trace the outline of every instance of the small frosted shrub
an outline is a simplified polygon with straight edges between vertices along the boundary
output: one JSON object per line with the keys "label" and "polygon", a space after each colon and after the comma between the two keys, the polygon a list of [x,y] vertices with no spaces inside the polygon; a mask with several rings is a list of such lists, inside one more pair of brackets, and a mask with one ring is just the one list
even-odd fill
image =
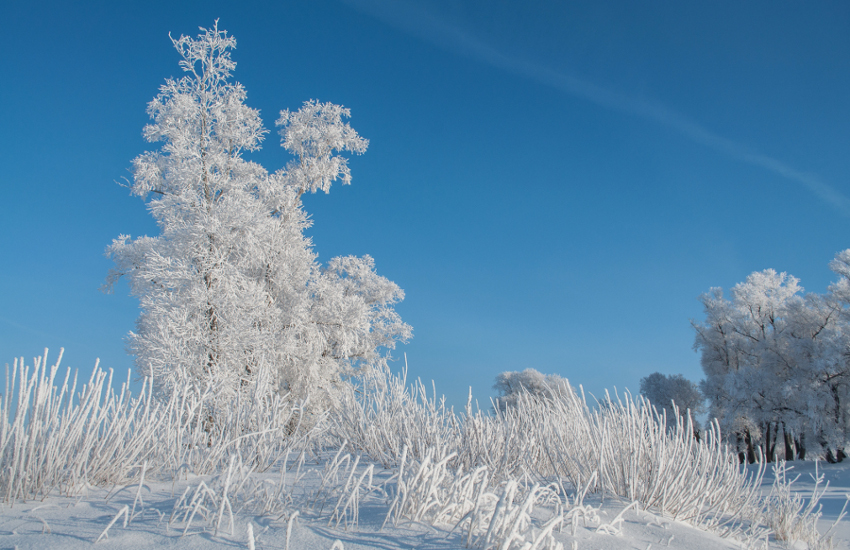
{"label": "small frosted shrub", "polygon": [[[831,528],[825,533],[821,534],[817,527],[821,514],[819,502],[828,489],[829,483],[823,484],[823,475],[818,473],[817,466],[813,477],[815,485],[807,504],[799,493],[792,493],[792,485],[799,477],[799,475],[790,480],[787,475],[792,468],[783,461],[777,461],[773,466],[774,482],[770,495],[766,498],[765,518],[776,539],[790,545],[799,542],[804,542],[809,550],[831,550],[833,546]],[[835,524],[843,518],[850,496]]]}

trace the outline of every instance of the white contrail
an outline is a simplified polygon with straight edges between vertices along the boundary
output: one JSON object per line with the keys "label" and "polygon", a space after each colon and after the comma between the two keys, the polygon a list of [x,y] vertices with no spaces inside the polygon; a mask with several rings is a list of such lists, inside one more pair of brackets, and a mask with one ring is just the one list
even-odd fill
{"label": "white contrail", "polygon": [[454,53],[458,53],[500,69],[544,84],[603,107],[643,118],[675,131],[696,142],[741,161],[762,168],[800,184],[845,215],[850,215],[850,199],[815,175],[800,171],[779,160],[755,151],[744,145],[714,133],[689,118],[670,109],[663,104],[618,93],[583,79],[516,56],[509,55],[434,16],[420,7],[403,0],[342,0],[347,3],[389,24]]}

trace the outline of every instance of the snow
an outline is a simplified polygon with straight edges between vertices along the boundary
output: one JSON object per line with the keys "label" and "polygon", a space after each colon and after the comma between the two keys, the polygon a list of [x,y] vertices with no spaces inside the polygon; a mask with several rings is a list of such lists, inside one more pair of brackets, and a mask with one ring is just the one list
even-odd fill
{"label": "snow", "polygon": [[[790,479],[796,479],[791,487],[805,497],[810,496],[815,487],[815,481],[816,474],[823,476],[822,489],[825,482],[829,484],[818,502],[822,515],[818,526],[822,533],[829,529],[839,517],[850,495],[850,461],[845,460],[841,463],[833,464],[828,464],[821,461],[797,461],[788,463]],[[850,522],[846,517],[833,528],[834,548],[850,548]],[[773,482],[773,473],[769,468],[763,482],[763,494],[767,495]],[[847,511],[850,512],[850,504]]]}
{"label": "snow", "polygon": [[[207,521],[194,521],[183,536],[186,523],[176,519],[169,521],[176,504],[187,487],[194,488],[202,481],[212,486],[213,476],[191,477],[173,483],[165,481],[145,483],[140,493],[138,484],[119,488],[96,488],[79,497],[53,495],[43,501],[16,502],[0,510],[0,547],[20,549],[61,548],[68,549],[89,548],[124,506],[131,510],[135,504],[136,514],[125,528],[120,518],[96,546],[131,549],[156,548],[191,549],[200,548],[249,548],[248,527],[254,532],[255,549],[287,549],[287,528],[294,509],[289,509],[283,514],[260,514],[235,510],[233,534],[226,511],[218,533],[214,532],[215,510],[207,516]],[[302,480],[291,486],[292,505],[299,504],[299,514],[294,518],[288,548],[310,550],[331,549],[338,540],[345,550],[370,549],[396,550],[465,548],[465,531],[446,525],[433,526],[423,522],[401,521],[397,527],[390,522],[382,529],[389,505],[389,496],[381,486],[391,485],[391,471],[377,469],[373,488],[360,501],[358,526],[328,525],[335,498],[316,499],[329,458],[305,466]],[[589,495],[583,503],[595,510],[599,521],[578,522],[574,536],[567,524],[553,536],[566,549],[574,548],[599,550],[664,548],[712,550],[743,548],[740,543],[705,532],[654,512],[631,508],[623,514],[618,534],[597,533],[599,524],[611,524],[628,505],[624,501]],[[807,496],[815,485],[812,476],[816,469],[830,485],[822,500],[823,514],[819,526],[822,533],[838,518],[850,487],[850,464],[821,464],[796,462],[791,473],[801,474],[793,487]],[[843,521],[834,530],[834,548],[850,548],[850,523]],[[542,506],[533,515],[540,525],[552,511]],[[769,470],[762,485],[766,495],[772,483],[772,474]],[[781,543],[771,539],[769,548],[784,548]],[[293,481],[296,474],[290,471],[286,479]],[[276,474],[260,474],[271,480]],[[310,500],[319,500],[315,506],[308,505]]]}
{"label": "snow", "polygon": [[[556,399],[539,399],[526,392],[510,407],[493,415],[471,409],[459,415],[426,392],[421,381],[408,387],[404,376],[376,370],[345,390],[342,406],[306,429],[290,424],[298,404],[237,399],[228,405],[227,429],[209,430],[195,421],[209,396],[192,394],[190,386],[161,404],[147,392],[135,398],[113,388],[112,378],[97,369],[75,400],[67,376],[61,386],[54,385],[60,363],[48,369],[46,355],[31,369],[16,361],[5,394],[17,398],[1,402],[0,530],[15,548],[109,545],[124,548],[164,547],[333,548],[477,548],[481,550],[551,550],[581,548],[713,548],[764,547],[771,527],[779,538],[808,541],[813,550],[830,550],[815,528],[819,507],[809,510],[804,499],[814,492],[823,503],[822,534],[841,513],[844,493],[850,493],[850,466],[795,463],[776,470],[740,467],[712,427],[699,442],[682,417],[671,430],[647,402],[626,397],[591,408],[569,385]],[[850,546],[850,533],[842,523],[835,532],[838,548]]]}

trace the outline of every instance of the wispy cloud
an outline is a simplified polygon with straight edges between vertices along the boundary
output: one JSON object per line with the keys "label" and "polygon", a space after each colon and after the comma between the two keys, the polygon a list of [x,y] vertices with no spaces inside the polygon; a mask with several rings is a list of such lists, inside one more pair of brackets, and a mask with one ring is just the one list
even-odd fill
{"label": "wispy cloud", "polygon": [[342,0],[348,4],[375,17],[391,26],[418,37],[439,47],[484,63],[505,71],[552,87],[605,108],[646,119],[676,132],[695,142],[745,163],[762,168],[799,184],[846,216],[850,216],[850,199],[815,175],[798,170],[780,160],[760,153],[745,145],[712,132],[695,121],[659,103],[616,92],[579,77],[518,56],[511,55],[438,18],[420,6],[401,0]]}

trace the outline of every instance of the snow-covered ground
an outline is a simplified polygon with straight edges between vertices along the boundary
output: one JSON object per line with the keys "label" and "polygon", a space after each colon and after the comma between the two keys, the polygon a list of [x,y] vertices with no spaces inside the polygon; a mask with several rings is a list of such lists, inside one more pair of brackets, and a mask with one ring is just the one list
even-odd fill
{"label": "snow-covered ground", "polygon": [[[8,385],[5,395],[16,396],[0,406],[0,450],[0,549],[102,547],[342,549],[476,548],[480,550],[534,550],[783,548],[789,540],[795,550],[810,549],[850,548],[848,522],[836,526],[833,545],[822,537],[840,515],[850,489],[850,461],[836,465],[794,462],[774,484],[774,470],[741,469],[714,426],[698,441],[684,416],[670,429],[648,402],[627,397],[592,408],[570,386],[555,399],[540,399],[526,393],[511,407],[495,416],[468,408],[461,416],[427,393],[420,381],[409,387],[403,377],[377,371],[344,393],[344,401],[326,417],[306,417],[316,424],[302,427],[303,409],[286,399],[248,400],[234,395],[211,430],[198,420],[212,405],[187,385],[163,403],[144,391],[137,399],[113,390],[110,376],[98,370],[77,395],[67,379],[57,387],[53,369],[20,369],[20,390]],[[822,508],[810,509],[805,502],[815,491],[824,512],[819,527],[814,523]]]}
{"label": "snow-covered ground", "polygon": [[[848,514],[840,523],[835,524],[850,496],[850,461],[846,461],[836,464],[830,464],[823,462],[806,461],[802,462],[798,461],[787,463],[789,469],[787,473],[788,478],[792,480],[796,479],[792,485],[793,490],[804,497],[806,506],[809,502],[808,499],[816,487],[815,479],[822,476],[822,480],[817,489],[820,496],[816,509],[822,513],[818,526],[822,533],[832,528],[834,548],[839,549],[850,549],[850,504],[846,505]],[[769,468],[766,473],[763,484],[763,494],[767,495],[773,482],[773,471]]]}
{"label": "snow-covered ground", "polygon": [[[295,473],[287,473],[288,493],[285,510],[262,514],[243,487],[240,499],[233,492],[234,521],[231,533],[230,513],[223,507],[218,532],[214,531],[220,509],[199,510],[190,523],[183,518],[195,508],[187,504],[202,481],[213,488],[216,481],[211,477],[192,477],[176,482],[156,482],[119,488],[90,490],[87,495],[74,497],[52,496],[43,501],[17,502],[0,510],[0,548],[34,549],[47,548],[90,548],[100,536],[99,548],[251,548],[249,525],[255,548],[329,550],[335,547],[350,550],[372,548],[389,550],[466,548],[466,529],[401,519],[396,526],[391,520],[382,529],[393,494],[393,480],[389,471],[377,470],[371,488],[361,490],[357,525],[351,525],[351,508],[340,523],[329,522],[338,499],[337,489],[320,489],[329,458],[320,463],[304,464],[299,482],[294,483]],[[553,539],[568,549],[722,549],[743,548],[741,544],[650,511],[630,508],[616,521],[628,504],[619,500],[588,495],[583,502],[585,514],[576,514],[575,532],[571,520],[555,531]],[[819,525],[821,532],[829,528],[840,513],[850,489],[850,464],[820,464],[816,467],[830,486],[821,500],[823,515]],[[791,474],[801,474],[793,487],[806,497],[814,487],[814,462],[795,462]],[[834,549],[850,548],[850,522],[843,521],[834,528]],[[530,531],[529,542],[553,511],[552,505],[536,507],[532,515],[538,528]],[[101,538],[103,531],[125,506],[131,511],[135,504],[135,515],[126,527],[122,515]],[[255,474],[258,487],[274,485],[276,474]],[[764,480],[765,491],[769,491],[773,475],[769,470]],[[770,548],[785,547],[771,537]],[[187,498],[179,504],[188,487]],[[296,509],[300,512],[290,521]]]}

